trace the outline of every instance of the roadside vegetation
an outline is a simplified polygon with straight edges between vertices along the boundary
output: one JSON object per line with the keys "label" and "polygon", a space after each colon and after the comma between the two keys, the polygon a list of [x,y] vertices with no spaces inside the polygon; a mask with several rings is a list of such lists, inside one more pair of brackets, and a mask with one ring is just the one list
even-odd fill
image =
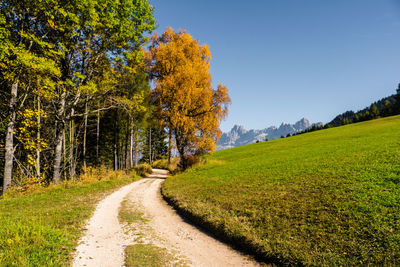
{"label": "roadside vegetation", "polygon": [[174,157],[172,158],[171,159],[169,163],[168,160],[169,159],[161,159],[157,160],[152,163],[152,167],[158,169],[163,169],[168,170],[171,174],[175,174],[181,171],[181,170],[179,167],[180,158],[178,157]]}
{"label": "roadside vegetation", "polygon": [[11,188],[0,202],[0,220],[2,225],[0,229],[0,266],[65,266],[70,264],[74,250],[81,235],[85,221],[90,217],[98,201],[111,191],[140,178],[133,173],[127,174],[121,171],[116,172],[104,170],[92,170],[85,175],[81,177],[80,181],[66,181],[58,185],[52,185],[45,187],[35,184],[19,188]]}
{"label": "roadside vegetation", "polygon": [[135,172],[139,175],[143,177],[146,177],[152,173],[152,166],[147,163],[142,163],[134,167]]}
{"label": "roadside vegetation", "polygon": [[162,189],[163,196],[181,211],[218,235],[260,256],[266,261],[281,264],[322,265],[400,265],[400,259],[400,122],[400,115],[338,127],[271,141],[220,151],[207,158],[208,164],[198,166],[178,175],[167,179]]}

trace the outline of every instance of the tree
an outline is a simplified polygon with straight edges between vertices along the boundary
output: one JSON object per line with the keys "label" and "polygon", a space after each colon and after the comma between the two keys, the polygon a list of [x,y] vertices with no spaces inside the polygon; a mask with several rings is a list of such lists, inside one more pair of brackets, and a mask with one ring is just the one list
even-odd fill
{"label": "tree", "polygon": [[151,45],[149,49],[148,58],[149,71],[154,79],[155,87],[152,93],[155,106],[155,111],[163,126],[174,136],[181,160],[181,165],[184,169],[188,167],[188,156],[214,151],[216,142],[220,135],[219,123],[227,114],[230,101],[227,86],[220,84],[215,91],[211,84],[211,76],[209,72],[211,56],[207,45],[201,45],[185,31],[175,32],[169,27],[161,36],[153,35]]}
{"label": "tree", "polygon": [[354,123],[359,122],[360,119],[358,114],[356,113],[353,118],[353,121]]}
{"label": "tree", "polygon": [[382,114],[385,116],[390,116],[392,113],[392,105],[388,99],[387,98],[384,102],[382,110]]}
{"label": "tree", "polygon": [[397,95],[396,93],[395,98],[394,110],[392,110],[396,113],[394,114],[400,114],[400,84],[399,82],[398,87],[396,91]]}
{"label": "tree", "polygon": [[[88,145],[90,134],[91,113],[96,114],[96,160],[99,155],[101,111],[111,109],[120,115],[118,127],[125,127],[117,130],[121,133],[129,133],[124,136],[117,136],[119,142],[125,146],[124,155],[118,158],[127,157],[127,143],[126,138],[132,130],[125,131],[126,128],[134,129],[133,125],[138,119],[141,107],[149,104],[149,81],[143,65],[144,58],[140,48],[150,40],[146,35],[151,33],[154,28],[153,8],[147,0],[114,1],[110,0],[73,0],[69,1],[47,0],[5,0],[0,3],[0,91],[2,99],[7,99],[0,103],[0,147],[5,149],[4,158],[0,157],[2,171],[4,172],[3,191],[7,189],[16,171],[23,177],[51,177],[55,183],[59,182],[62,174],[67,177],[66,169],[69,168],[69,175],[73,176],[81,161],[85,170],[89,152]],[[18,161],[18,168],[13,169],[14,161]],[[32,170],[33,176],[24,170]],[[45,152],[41,150],[49,145]],[[143,62],[138,68],[138,61]]]}
{"label": "tree", "polygon": [[137,141],[135,141],[135,129],[137,129],[136,124],[140,124],[148,118],[151,110],[150,97],[149,77],[144,64],[144,54],[142,50],[138,50],[126,56],[126,63],[121,62],[116,72],[117,76],[117,89],[114,94],[114,99],[117,104],[126,114],[129,119],[127,123],[129,128],[127,133],[128,135],[126,144],[127,148],[129,147],[127,154],[129,164],[129,168],[135,166],[137,161]]}
{"label": "tree", "polygon": [[65,5],[61,3],[55,3],[48,9],[56,11],[49,18],[49,23],[50,30],[47,36],[51,42],[59,48],[59,62],[62,74],[58,84],[56,102],[56,138],[54,149],[53,179],[55,183],[60,182],[61,170],[61,159],[63,135],[66,122],[73,119],[75,109],[85,93],[85,86],[89,85],[94,72],[99,65],[98,62],[102,57],[123,58],[127,52],[138,48],[148,40],[144,35],[145,31],[149,33],[154,29],[155,20],[152,16],[153,9],[146,0],[120,1],[107,0],[103,1],[91,0],[74,0]]}
{"label": "tree", "polygon": [[167,145],[165,140],[167,136],[164,128],[159,129],[161,125],[150,124],[146,132],[143,152],[143,156],[142,160],[146,162],[152,163],[154,161],[162,158],[166,156],[168,150]]}
{"label": "tree", "polygon": [[370,110],[370,115],[372,119],[374,119],[378,117],[379,115],[379,111],[376,104],[374,102],[372,105],[371,103]]}
{"label": "tree", "polygon": [[[14,135],[17,118],[18,109],[22,107],[30,92],[36,85],[41,83],[50,91],[55,85],[49,82],[48,78],[41,79],[40,76],[55,77],[60,76],[60,72],[55,63],[54,58],[56,51],[49,43],[41,39],[42,35],[37,33],[42,21],[36,14],[44,12],[44,8],[35,1],[18,1],[6,0],[1,3],[0,16],[0,71],[3,82],[9,89],[10,95],[9,99],[8,120],[5,141],[5,163],[3,181],[3,193],[7,190],[12,178],[14,155],[15,150],[14,145]],[[22,92],[23,98],[22,103],[18,103],[18,99]]]}

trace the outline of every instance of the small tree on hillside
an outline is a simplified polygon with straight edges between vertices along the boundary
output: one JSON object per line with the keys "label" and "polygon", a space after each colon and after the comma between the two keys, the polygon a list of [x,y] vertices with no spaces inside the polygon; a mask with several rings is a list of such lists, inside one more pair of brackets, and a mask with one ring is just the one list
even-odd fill
{"label": "small tree on hillside", "polygon": [[372,105],[371,103],[370,110],[370,115],[372,119],[374,119],[378,117],[379,115],[379,111],[376,104],[374,102]]}
{"label": "small tree on hillside", "polygon": [[392,113],[392,106],[389,100],[387,98],[384,103],[382,112],[384,116],[390,116]]}
{"label": "small tree on hillside", "polygon": [[400,82],[398,86],[398,87],[396,91],[397,91],[397,93],[395,97],[396,102],[395,103],[393,112],[395,113],[393,114],[400,114]]}

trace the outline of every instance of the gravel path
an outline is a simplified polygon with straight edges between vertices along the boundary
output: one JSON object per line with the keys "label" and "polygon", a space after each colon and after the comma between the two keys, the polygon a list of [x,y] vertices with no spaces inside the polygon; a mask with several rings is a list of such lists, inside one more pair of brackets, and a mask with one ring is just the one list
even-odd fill
{"label": "gravel path", "polygon": [[[257,266],[254,262],[249,260],[244,256],[183,220],[161,197],[160,188],[167,174],[164,170],[153,170],[153,174],[149,177],[128,185],[113,193],[100,202],[93,216],[88,223],[87,230],[82,238],[73,263],[74,266],[124,266],[124,246],[134,243],[134,238],[126,234],[118,220],[118,212],[121,202],[126,198],[137,207],[141,207],[147,218],[145,234],[155,244],[165,247],[170,251],[174,251],[179,257],[187,259],[186,263],[193,266]],[[159,242],[155,241],[155,235]]]}
{"label": "gravel path", "polygon": [[128,193],[139,188],[141,184],[144,180],[143,179],[123,187],[100,201],[93,215],[86,226],[86,230],[83,237],[80,239],[73,263],[73,266],[91,266],[95,267],[124,266],[124,247],[132,242],[130,239],[124,232],[118,220],[118,215],[120,204]]}

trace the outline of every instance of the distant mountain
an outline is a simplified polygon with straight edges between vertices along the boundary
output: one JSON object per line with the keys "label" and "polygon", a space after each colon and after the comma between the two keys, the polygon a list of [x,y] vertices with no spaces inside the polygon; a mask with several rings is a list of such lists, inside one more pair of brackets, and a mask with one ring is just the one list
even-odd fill
{"label": "distant mountain", "polygon": [[[258,141],[265,141],[266,139],[270,140],[279,138],[282,136],[287,136],[287,134],[293,134],[297,132],[303,131],[308,128],[312,127],[312,124],[305,118],[303,118],[294,124],[282,123],[278,128],[274,126],[269,127],[262,130],[246,130],[242,125],[236,125],[232,128],[230,132],[223,133],[217,144],[217,150],[221,150],[230,148],[249,144],[254,143]],[[316,125],[322,125],[322,123],[316,123]]]}

